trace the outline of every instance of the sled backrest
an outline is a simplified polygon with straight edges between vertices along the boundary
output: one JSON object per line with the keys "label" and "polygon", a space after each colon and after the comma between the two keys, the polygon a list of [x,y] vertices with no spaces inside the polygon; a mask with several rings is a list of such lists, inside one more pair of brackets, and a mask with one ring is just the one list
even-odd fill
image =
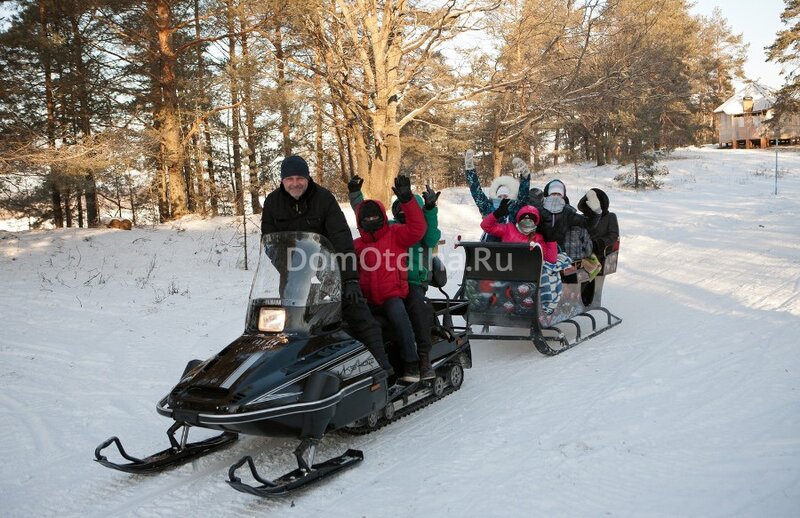
{"label": "sled backrest", "polygon": [[608,253],[605,257],[603,261],[603,267],[601,275],[608,275],[616,272],[620,245],[620,241],[618,238],[612,246],[611,244],[612,251]]}
{"label": "sled backrest", "polygon": [[542,261],[542,251],[538,245],[530,246],[524,243],[460,242],[459,246],[465,250],[465,265],[461,292],[469,303],[468,324],[478,324],[528,327],[538,313],[538,301],[537,294],[541,275]]}

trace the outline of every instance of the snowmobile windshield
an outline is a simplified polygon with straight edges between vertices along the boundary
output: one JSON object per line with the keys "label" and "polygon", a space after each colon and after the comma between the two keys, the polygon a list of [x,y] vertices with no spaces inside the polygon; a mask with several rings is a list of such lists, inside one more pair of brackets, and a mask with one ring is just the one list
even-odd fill
{"label": "snowmobile windshield", "polygon": [[338,257],[329,241],[321,235],[301,232],[278,232],[262,236],[258,266],[251,289],[248,313],[246,320],[246,332],[261,333],[289,334],[307,336],[314,334],[318,329],[340,322],[341,283]]}
{"label": "snowmobile windshield", "polygon": [[341,285],[339,269],[336,260],[336,255],[330,242],[322,235],[300,232],[280,232],[263,235],[261,242],[261,253],[249,299],[271,299],[278,305],[284,307],[307,307],[330,303],[338,303],[341,299]]}

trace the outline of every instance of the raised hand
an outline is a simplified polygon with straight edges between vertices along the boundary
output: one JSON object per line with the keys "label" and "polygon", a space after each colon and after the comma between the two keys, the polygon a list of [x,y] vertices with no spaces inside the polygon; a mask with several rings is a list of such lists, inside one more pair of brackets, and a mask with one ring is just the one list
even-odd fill
{"label": "raised hand", "polygon": [[353,193],[360,192],[364,181],[360,176],[356,175],[349,180],[347,185],[349,193]]}
{"label": "raised hand", "polygon": [[405,203],[411,200],[412,196],[410,180],[407,176],[402,175],[398,175],[395,180],[394,185],[392,189],[395,194],[400,202],[401,203]]}
{"label": "raised hand", "polygon": [[426,184],[426,190],[422,194],[424,201],[424,206],[425,210],[430,210],[434,208],[439,197],[442,191],[434,192],[429,185]]}
{"label": "raised hand", "polygon": [[531,175],[527,165],[524,160],[518,157],[514,157],[512,160],[512,166],[514,174],[518,177],[521,178]]}
{"label": "raised hand", "polygon": [[512,201],[510,198],[505,198],[501,200],[501,201],[497,209],[493,213],[494,217],[499,221],[500,220],[509,214],[509,207]]}
{"label": "raised hand", "polygon": [[465,170],[475,170],[474,159],[474,150],[468,149],[465,153],[464,157],[465,165]]}

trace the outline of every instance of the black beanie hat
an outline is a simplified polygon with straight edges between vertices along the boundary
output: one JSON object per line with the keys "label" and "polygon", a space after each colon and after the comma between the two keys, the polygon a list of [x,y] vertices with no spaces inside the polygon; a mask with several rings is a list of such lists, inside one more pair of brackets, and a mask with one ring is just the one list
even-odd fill
{"label": "black beanie hat", "polygon": [[305,160],[301,157],[297,155],[293,155],[285,158],[281,164],[281,180],[291,176],[301,176],[310,179],[309,169]]}

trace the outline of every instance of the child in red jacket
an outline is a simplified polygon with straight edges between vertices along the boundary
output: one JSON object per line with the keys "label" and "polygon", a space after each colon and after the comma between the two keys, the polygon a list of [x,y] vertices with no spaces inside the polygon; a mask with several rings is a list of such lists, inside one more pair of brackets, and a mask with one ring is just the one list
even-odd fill
{"label": "child in red jacket", "polygon": [[495,212],[486,216],[480,225],[485,232],[501,238],[501,242],[520,242],[527,243],[534,242],[541,245],[543,256],[542,272],[539,283],[539,292],[542,309],[545,314],[550,314],[554,312],[558,305],[562,291],[562,286],[559,271],[571,265],[572,261],[564,254],[559,255],[557,243],[553,241],[545,241],[544,237],[537,230],[540,220],[539,212],[534,206],[526,205],[519,210],[516,217],[516,224],[510,223],[498,223],[498,221],[508,213],[509,200],[504,200]]}
{"label": "child in red jacket", "polygon": [[383,204],[376,200],[365,200],[356,209],[357,226],[361,237],[354,240],[355,250],[359,259],[359,280],[360,286],[373,312],[383,314],[390,322],[398,337],[404,368],[402,380],[410,382],[420,381],[419,362],[413,330],[403,299],[408,295],[408,249],[422,238],[427,228],[422,209],[412,195],[409,178],[401,175],[396,178],[393,190],[397,196],[405,216],[406,223],[389,225]]}
{"label": "child in red jacket", "polygon": [[516,223],[499,223],[498,221],[507,215],[511,200],[504,199],[496,210],[485,217],[481,223],[481,228],[487,233],[500,238],[502,242],[523,242],[528,243],[532,241],[538,243],[542,248],[544,261],[552,263],[556,262],[558,253],[556,241],[545,241],[541,233],[535,231],[540,222],[540,216],[538,211],[535,207],[528,205],[524,206],[517,212]]}

